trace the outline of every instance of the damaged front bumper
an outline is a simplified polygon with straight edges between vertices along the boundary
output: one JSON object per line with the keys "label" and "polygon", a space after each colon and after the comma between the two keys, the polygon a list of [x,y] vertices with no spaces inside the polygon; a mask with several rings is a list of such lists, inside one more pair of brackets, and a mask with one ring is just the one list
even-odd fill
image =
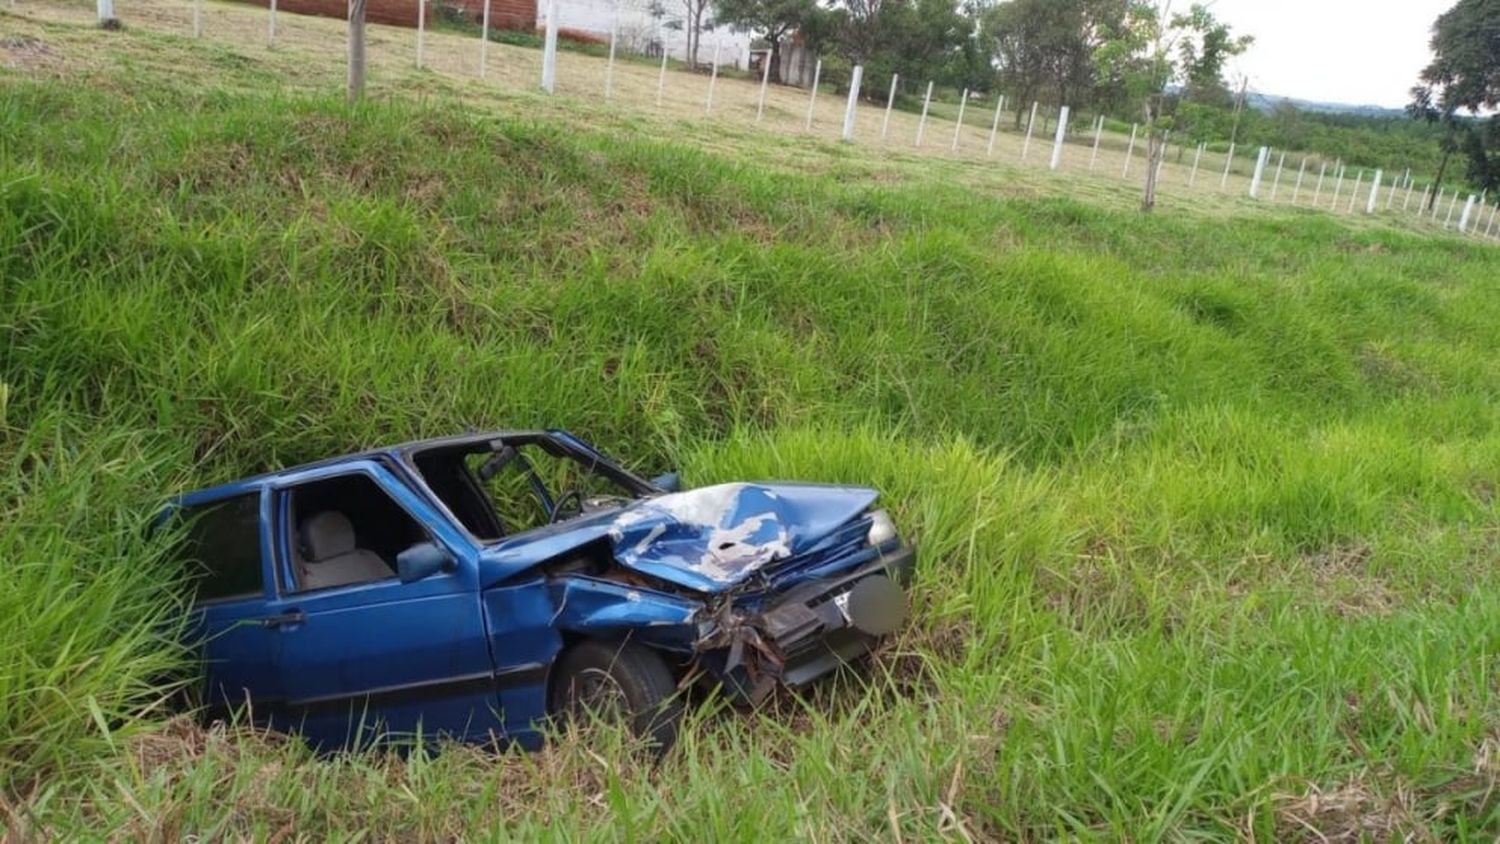
{"label": "damaged front bumper", "polygon": [[801,583],[771,597],[768,602],[754,610],[744,609],[729,595],[713,611],[710,632],[695,644],[699,664],[722,682],[726,690],[739,701],[753,704],[762,701],[778,685],[799,688],[868,653],[881,636],[893,632],[905,618],[905,590],[915,568],[916,552],[911,546],[902,546],[850,571]]}

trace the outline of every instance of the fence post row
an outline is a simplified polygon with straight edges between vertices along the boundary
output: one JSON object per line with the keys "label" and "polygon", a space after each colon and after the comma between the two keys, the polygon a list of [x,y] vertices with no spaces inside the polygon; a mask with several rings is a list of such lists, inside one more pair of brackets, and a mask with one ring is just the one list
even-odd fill
{"label": "fence post row", "polygon": [[[1500,216],[1500,200],[1489,206],[1487,190],[1466,196],[1459,211],[1461,188],[1449,193],[1441,184],[1429,184],[1422,189],[1416,212],[1419,220],[1425,212],[1434,223],[1442,213],[1444,229],[1452,227],[1457,213],[1457,232],[1478,235],[1490,237]],[[1384,168],[1375,168],[1363,206],[1366,214],[1393,210],[1397,192],[1404,190],[1401,211],[1409,213],[1416,186],[1410,166],[1386,183]],[[557,0],[547,0],[541,86],[548,94],[555,93],[559,20]],[[854,140],[864,67],[853,67],[841,135],[846,143]],[[604,99],[612,99],[620,22],[619,0],[614,1],[604,82]],[[1071,112],[1067,105],[1060,106],[1048,169],[1060,170]],[[478,77],[487,78],[492,0],[483,0]],[[424,68],[428,0],[417,0],[415,60],[417,68]],[[1258,199],[1272,150],[1264,146],[1259,149],[1248,193]],[[704,110],[711,115],[722,52],[722,36],[716,40]],[[763,122],[772,58],[768,50],[762,65],[755,122]],[[966,88],[961,94],[950,150],[959,150],[971,91]],[[892,73],[881,125],[881,140],[886,142],[900,76]],[[921,147],[924,142],[935,82],[928,81],[914,145]],[[986,156],[992,156],[1007,98],[998,94],[986,147]],[[279,0],[267,0],[266,48],[276,48]],[[822,62],[816,60],[805,123],[806,130],[813,130]],[[1330,211],[1338,212],[1347,166],[1337,158],[1333,163],[1334,184]],[[1106,117],[1100,113],[1095,121],[1088,170],[1096,168]],[[1034,100],[1027,123],[1020,159],[1027,160],[1040,104]],[[1140,124],[1132,124],[1121,176],[1129,177]],[[1287,150],[1279,150],[1269,200],[1275,203],[1284,171]],[[193,38],[203,37],[203,0],[193,0],[191,23]],[[1290,203],[1297,206],[1307,173],[1308,156],[1300,160]],[[1321,159],[1311,204],[1318,208],[1330,165]],[[1358,169],[1344,211],[1352,214],[1359,199],[1365,171]],[[1194,187],[1208,142],[1197,143],[1187,185]],[[655,103],[662,106],[669,53],[663,46]],[[102,24],[115,19],[113,0],[95,0],[97,20]],[[1224,190],[1233,167],[1236,143],[1229,143],[1219,189]],[[1159,181],[1170,146],[1164,137],[1155,176]],[[1441,206],[1445,198],[1449,201],[1446,213]],[[1179,158],[1186,149],[1179,144]]]}

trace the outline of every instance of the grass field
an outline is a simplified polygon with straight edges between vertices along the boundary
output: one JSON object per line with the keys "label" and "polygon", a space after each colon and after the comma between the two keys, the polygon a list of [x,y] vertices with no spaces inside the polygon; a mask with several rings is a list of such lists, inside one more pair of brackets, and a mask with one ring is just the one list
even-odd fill
{"label": "grass field", "polygon": [[[1500,824],[1500,605],[1496,492],[1500,469],[1500,249],[1469,239],[1399,230],[1393,221],[1169,193],[1159,214],[1139,216],[1130,184],[1020,164],[831,142],[681,116],[627,111],[386,66],[367,105],[345,109],[336,56],[199,42],[138,27],[100,34],[59,4],[52,20],[0,16],[5,36],[34,38],[0,70],[0,548],[10,573],[0,585],[0,819],[9,838],[339,840],[487,839],[1281,839],[1342,837],[1491,840]],[[315,757],[293,741],[166,716],[154,680],[183,659],[172,637],[183,607],[145,524],[164,495],[278,465],[468,427],[563,426],[587,436],[647,473],[680,466],[690,483],[768,476],[875,484],[922,550],[910,626],[877,656],[868,685],[846,679],[755,713],[695,712],[676,753],[649,767],[608,734],[562,739],[535,756],[454,747],[438,754]]]}

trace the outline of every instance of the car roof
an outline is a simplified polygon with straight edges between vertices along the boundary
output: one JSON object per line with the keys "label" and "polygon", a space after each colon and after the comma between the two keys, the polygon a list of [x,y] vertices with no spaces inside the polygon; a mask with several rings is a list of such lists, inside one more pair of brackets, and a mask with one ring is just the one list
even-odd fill
{"label": "car roof", "polygon": [[193,504],[211,501],[255,490],[279,478],[304,471],[353,461],[387,459],[398,460],[411,453],[430,450],[486,443],[497,438],[507,438],[545,436],[548,432],[537,430],[493,430],[422,439],[335,456],[279,469],[180,494],[174,500],[179,504]]}

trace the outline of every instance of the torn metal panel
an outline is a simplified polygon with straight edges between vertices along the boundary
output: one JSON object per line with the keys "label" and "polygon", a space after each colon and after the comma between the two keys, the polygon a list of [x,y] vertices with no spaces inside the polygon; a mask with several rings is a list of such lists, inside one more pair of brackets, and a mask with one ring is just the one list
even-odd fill
{"label": "torn metal panel", "polygon": [[556,578],[548,582],[548,593],[554,608],[551,624],[558,628],[588,635],[610,638],[627,631],[649,634],[649,639],[664,644],[674,644],[689,650],[701,632],[698,622],[703,606],[701,602],[634,585],[586,576],[570,575]]}
{"label": "torn metal panel", "polygon": [[616,559],[624,566],[701,592],[721,592],[810,548],[868,508],[877,496],[873,489],[817,485],[736,483],[713,486],[646,499],[618,514],[609,532]]}

